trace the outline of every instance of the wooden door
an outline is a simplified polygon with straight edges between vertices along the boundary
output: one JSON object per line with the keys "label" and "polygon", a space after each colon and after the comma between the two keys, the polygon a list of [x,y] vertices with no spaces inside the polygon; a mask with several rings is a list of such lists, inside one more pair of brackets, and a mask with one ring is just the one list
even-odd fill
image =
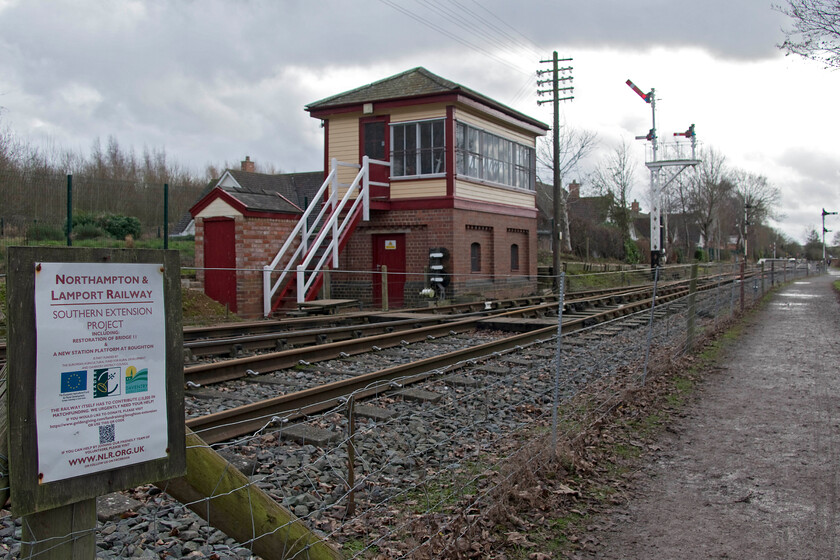
{"label": "wooden door", "polygon": [[406,257],[405,234],[374,234],[372,238],[373,250],[373,262],[375,274],[373,276],[373,299],[375,307],[382,307],[382,275],[378,274],[381,270],[383,265],[387,266],[388,298],[389,308],[400,308],[404,306],[404,287],[406,279]]}
{"label": "wooden door", "polygon": [[222,304],[227,305],[232,312],[237,312],[236,283],[236,255],[235,220],[227,218],[204,220],[204,236],[205,294]]}

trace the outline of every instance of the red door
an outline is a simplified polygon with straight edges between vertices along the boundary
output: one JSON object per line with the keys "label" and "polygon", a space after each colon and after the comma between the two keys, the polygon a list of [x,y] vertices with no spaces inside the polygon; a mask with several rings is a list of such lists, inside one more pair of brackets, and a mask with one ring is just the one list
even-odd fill
{"label": "red door", "polygon": [[[390,161],[390,136],[388,128],[388,121],[386,117],[375,117],[368,119],[361,119],[360,124],[360,163],[363,156],[382,161]],[[372,164],[370,168],[370,180],[376,182],[389,183],[390,167]],[[371,191],[371,196],[377,198],[383,198],[387,199],[389,195],[387,187],[380,187],[372,186]]]}
{"label": "red door", "polygon": [[232,312],[237,312],[236,291],[236,260],[235,237],[235,223],[233,219],[204,219],[204,264],[206,269],[205,274],[205,294],[222,304],[227,304]]}
{"label": "red door", "polygon": [[387,266],[387,273],[388,301],[389,308],[400,308],[404,306],[404,286],[406,278],[406,261],[405,234],[373,234],[372,238],[373,248],[373,262],[375,272],[373,282],[373,299],[375,307],[382,307],[382,274],[380,274],[383,265]]}

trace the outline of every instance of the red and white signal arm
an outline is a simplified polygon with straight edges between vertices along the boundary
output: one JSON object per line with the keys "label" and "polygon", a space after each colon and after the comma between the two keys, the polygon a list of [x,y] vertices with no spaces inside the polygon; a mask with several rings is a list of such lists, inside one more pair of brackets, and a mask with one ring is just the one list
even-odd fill
{"label": "red and white signal arm", "polygon": [[397,248],[397,241],[394,239],[386,239],[384,243],[384,246],[385,250],[396,250]]}

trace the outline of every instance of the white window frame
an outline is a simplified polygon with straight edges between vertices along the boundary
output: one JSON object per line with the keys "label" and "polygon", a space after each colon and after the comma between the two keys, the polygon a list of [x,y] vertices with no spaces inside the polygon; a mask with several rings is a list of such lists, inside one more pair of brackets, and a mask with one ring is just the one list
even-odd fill
{"label": "white window frame", "polygon": [[[535,148],[488,131],[467,122],[456,121],[455,126],[456,133],[455,148],[455,170],[457,175],[487,183],[534,192],[536,187],[536,153]],[[463,147],[458,141],[460,128],[463,127]],[[468,144],[468,139],[477,140],[477,146]]]}
{"label": "white window frame", "polygon": [[[390,123],[390,159],[392,166],[391,179],[400,179],[433,178],[446,177],[446,120],[443,116],[434,118],[411,121],[395,122]],[[405,143],[399,150],[395,137],[397,127],[405,127],[414,125],[415,141],[415,173],[409,175],[405,173],[406,154],[411,150],[405,148]],[[422,147],[422,130],[420,125],[425,123],[433,123],[430,132],[430,138],[432,145],[428,147]],[[434,167],[437,162],[436,169],[428,173],[423,173],[423,156],[431,152],[431,162]],[[439,123],[442,127],[442,145],[438,146],[434,145],[434,123]],[[437,152],[441,157],[436,161],[434,157]]]}

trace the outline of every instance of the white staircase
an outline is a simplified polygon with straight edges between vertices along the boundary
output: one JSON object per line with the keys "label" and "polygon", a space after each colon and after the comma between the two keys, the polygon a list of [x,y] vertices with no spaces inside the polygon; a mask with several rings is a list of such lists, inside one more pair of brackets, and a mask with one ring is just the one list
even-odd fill
{"label": "white staircase", "polygon": [[[322,276],[322,270],[329,263],[333,269],[339,268],[339,252],[360,220],[370,220],[370,186],[389,187],[389,183],[370,182],[370,165],[381,165],[390,167],[390,163],[363,156],[362,165],[340,162],[332,158],[330,173],[271,263],[263,267],[263,306],[264,316],[268,317],[271,311],[282,305],[285,295],[294,290],[298,304],[315,299]],[[341,184],[338,180],[338,171],[342,166],[360,170],[350,184]],[[316,216],[312,217],[320,202],[324,200],[328,190],[330,195]],[[339,201],[340,190],[345,188],[345,192]],[[272,283],[272,275],[278,276]],[[285,263],[281,270],[281,263]]]}

